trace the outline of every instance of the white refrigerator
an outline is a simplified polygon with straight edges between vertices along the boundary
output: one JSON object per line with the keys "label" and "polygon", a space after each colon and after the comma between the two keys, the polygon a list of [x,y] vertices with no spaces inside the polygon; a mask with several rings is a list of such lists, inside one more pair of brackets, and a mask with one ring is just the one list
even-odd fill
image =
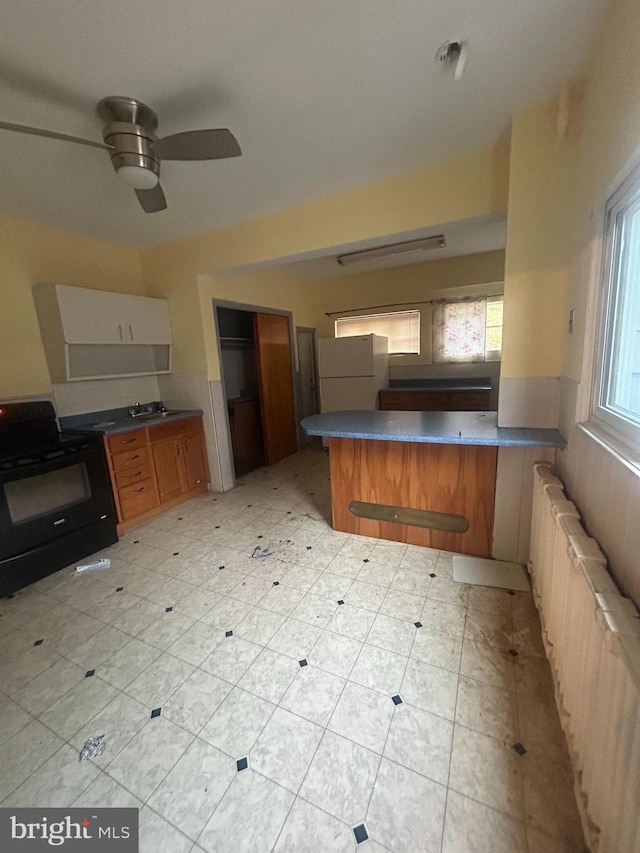
{"label": "white refrigerator", "polygon": [[320,338],[319,343],[319,371],[321,412],[328,412],[344,410],[373,410],[378,408],[378,390],[388,386],[388,338],[380,335],[370,334],[337,338]]}

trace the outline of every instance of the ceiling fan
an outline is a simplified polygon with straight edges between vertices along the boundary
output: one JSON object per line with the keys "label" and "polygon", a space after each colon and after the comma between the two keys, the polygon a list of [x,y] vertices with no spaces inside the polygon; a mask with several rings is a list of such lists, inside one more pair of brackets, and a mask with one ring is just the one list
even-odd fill
{"label": "ceiling fan", "polygon": [[159,138],[154,134],[158,124],[157,116],[151,108],[136,99],[118,96],[108,96],[97,103],[97,113],[104,123],[103,132],[103,143],[48,130],[0,121],[0,129],[58,139],[107,150],[117,175],[128,185],[133,187],[144,212],[151,213],[166,209],[167,205],[165,196],[159,181],[161,160],[211,160],[240,156],[242,151],[234,135],[227,129],[210,129],[182,132]]}

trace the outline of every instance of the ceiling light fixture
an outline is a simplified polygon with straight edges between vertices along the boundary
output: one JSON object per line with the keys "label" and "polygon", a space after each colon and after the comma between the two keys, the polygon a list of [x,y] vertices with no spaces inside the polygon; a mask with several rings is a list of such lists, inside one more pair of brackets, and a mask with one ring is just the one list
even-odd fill
{"label": "ceiling light fixture", "polygon": [[412,254],[445,247],[446,243],[444,235],[437,235],[401,243],[391,244],[375,248],[339,255],[336,259],[338,264],[345,266],[363,262],[396,256]]}

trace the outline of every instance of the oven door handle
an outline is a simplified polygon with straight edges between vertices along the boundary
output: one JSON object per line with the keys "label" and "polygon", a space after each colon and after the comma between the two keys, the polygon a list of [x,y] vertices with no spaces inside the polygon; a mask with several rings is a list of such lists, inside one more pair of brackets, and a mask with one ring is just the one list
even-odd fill
{"label": "oven door handle", "polygon": [[66,467],[100,457],[101,449],[98,444],[93,444],[73,452],[66,451],[50,455],[48,458],[35,459],[5,470],[0,471],[0,483],[6,483],[45,473],[61,468]]}

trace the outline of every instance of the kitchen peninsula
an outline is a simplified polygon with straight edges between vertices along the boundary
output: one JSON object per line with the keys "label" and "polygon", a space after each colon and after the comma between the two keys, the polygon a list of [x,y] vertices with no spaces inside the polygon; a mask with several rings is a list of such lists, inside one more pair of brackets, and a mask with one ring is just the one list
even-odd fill
{"label": "kitchen peninsula", "polygon": [[482,557],[491,557],[498,446],[563,448],[565,442],[558,430],[498,427],[496,412],[341,411],[304,418],[302,425],[308,434],[325,438],[329,446],[333,527],[337,530]]}

